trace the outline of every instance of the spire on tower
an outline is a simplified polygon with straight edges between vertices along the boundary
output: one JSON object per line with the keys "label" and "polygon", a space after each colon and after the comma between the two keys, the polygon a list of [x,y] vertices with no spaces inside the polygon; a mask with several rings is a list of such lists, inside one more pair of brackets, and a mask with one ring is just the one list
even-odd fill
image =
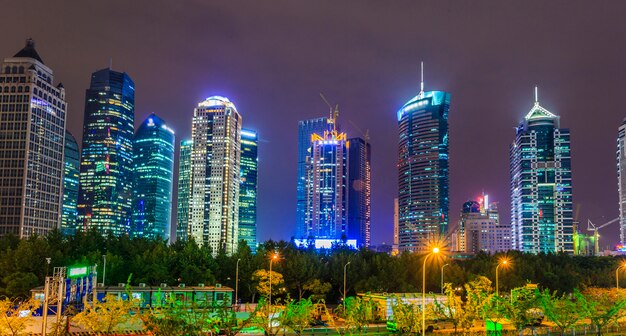
{"label": "spire on tower", "polygon": [[422,60],[421,65],[421,76],[420,89],[420,93],[423,93],[424,91],[424,63]]}
{"label": "spire on tower", "polygon": [[538,104],[538,87],[539,86],[535,85],[535,104]]}

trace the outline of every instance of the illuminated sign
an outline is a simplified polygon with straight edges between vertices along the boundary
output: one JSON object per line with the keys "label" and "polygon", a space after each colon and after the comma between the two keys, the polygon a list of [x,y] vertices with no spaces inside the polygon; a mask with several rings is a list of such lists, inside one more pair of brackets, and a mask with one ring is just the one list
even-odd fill
{"label": "illuminated sign", "polygon": [[67,274],[69,278],[72,278],[83,277],[89,274],[89,267],[87,266],[77,266],[73,267],[69,267],[67,270]]}

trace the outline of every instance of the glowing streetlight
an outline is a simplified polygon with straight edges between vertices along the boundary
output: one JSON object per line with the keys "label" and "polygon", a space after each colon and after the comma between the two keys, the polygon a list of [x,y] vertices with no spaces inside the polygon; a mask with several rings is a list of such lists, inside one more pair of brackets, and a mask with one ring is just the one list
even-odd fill
{"label": "glowing streetlight", "polygon": [[274,253],[272,257],[270,259],[270,265],[269,284],[269,303],[271,307],[272,299],[272,265],[273,261],[278,260],[279,256],[278,253]]}
{"label": "glowing streetlight", "polygon": [[626,268],[626,262],[623,262],[616,270],[616,288],[619,289],[619,270],[622,268]]}
{"label": "glowing streetlight", "polygon": [[344,272],[343,295],[343,301],[345,305],[346,293],[346,276],[347,266],[352,262],[347,262],[344,266]]}
{"label": "glowing streetlight", "polygon": [[450,264],[446,263],[441,268],[441,294],[444,294],[444,268]]}
{"label": "glowing streetlight", "polygon": [[496,267],[496,296],[499,296],[499,281],[498,270],[500,266],[504,265],[504,267],[507,267],[509,264],[509,260],[505,258],[506,259],[501,259]]}
{"label": "glowing streetlight", "polygon": [[422,295],[422,336],[426,335],[425,334],[425,295],[426,275],[425,277],[426,262],[428,258],[431,254],[437,254],[441,251],[438,247],[434,247],[431,252],[427,254],[424,260],[422,271],[423,271]]}

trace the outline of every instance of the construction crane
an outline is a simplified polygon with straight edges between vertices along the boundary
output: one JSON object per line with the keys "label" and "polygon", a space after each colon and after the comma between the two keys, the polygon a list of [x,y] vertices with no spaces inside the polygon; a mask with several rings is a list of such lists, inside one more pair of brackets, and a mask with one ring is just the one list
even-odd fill
{"label": "construction crane", "polygon": [[592,220],[588,220],[588,225],[587,230],[590,231],[594,231],[593,235],[595,247],[594,248],[594,255],[598,256],[599,252],[599,237],[598,230],[603,228],[607,226],[620,220],[620,217],[616,218],[598,226],[597,226],[590,221]]}

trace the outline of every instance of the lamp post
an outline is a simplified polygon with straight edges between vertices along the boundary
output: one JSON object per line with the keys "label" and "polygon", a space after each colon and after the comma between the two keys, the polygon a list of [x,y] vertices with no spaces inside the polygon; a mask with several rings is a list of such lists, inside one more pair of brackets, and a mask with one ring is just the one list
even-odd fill
{"label": "lamp post", "polygon": [[441,268],[441,294],[444,294],[444,268],[450,264],[446,263]]}
{"label": "lamp post", "polygon": [[343,301],[345,305],[346,295],[346,276],[347,266],[352,262],[347,262],[344,266],[344,272],[343,295]]}
{"label": "lamp post", "polygon": [[499,262],[497,266],[495,271],[496,273],[496,296],[499,296],[499,283],[498,270],[500,266],[505,265],[505,268],[508,264],[508,260],[507,259],[503,259],[503,260]]}
{"label": "lamp post", "polygon": [[625,262],[619,266],[616,270],[616,288],[619,289],[619,270],[626,267],[626,262]]}
{"label": "lamp post", "polygon": [[238,281],[239,267],[239,263],[241,259],[239,258],[238,257],[236,264],[236,271],[235,294],[235,306],[236,304],[238,308]]}
{"label": "lamp post", "polygon": [[104,262],[103,269],[103,280],[102,285],[104,288],[105,284],[106,267],[106,255],[107,254],[103,255]]}
{"label": "lamp post", "polygon": [[431,252],[427,254],[424,260],[423,267],[422,272],[423,270],[422,297],[422,336],[426,335],[425,334],[425,295],[426,275],[425,277],[426,262],[428,258],[431,254],[435,254],[439,253],[439,247],[434,247]]}
{"label": "lamp post", "polygon": [[278,253],[274,253],[270,260],[270,265],[269,284],[269,302],[271,308],[272,294],[272,265],[273,261],[278,259]]}

